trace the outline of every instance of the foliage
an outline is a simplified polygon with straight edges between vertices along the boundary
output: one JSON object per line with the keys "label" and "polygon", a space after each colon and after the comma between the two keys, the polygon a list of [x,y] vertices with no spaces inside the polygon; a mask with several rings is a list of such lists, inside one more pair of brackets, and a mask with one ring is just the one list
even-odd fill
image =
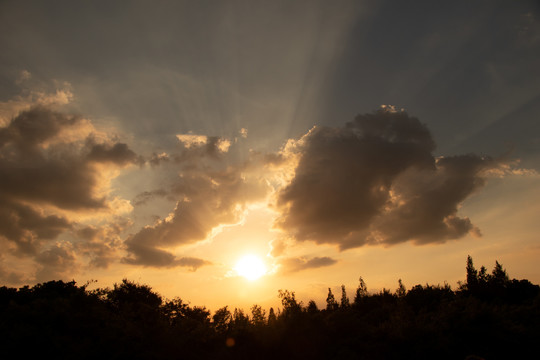
{"label": "foliage", "polygon": [[344,285],[339,304],[329,288],[326,307],[320,310],[312,299],[306,306],[296,299],[294,291],[280,290],[278,294],[282,304],[282,311],[271,308],[268,313],[259,305],[252,305],[249,315],[239,308],[231,312],[226,305],[212,314],[205,307],[192,306],[179,298],[166,300],[149,287],[125,279],[111,289],[88,290],[87,285],[79,286],[74,282],[53,281],[19,288],[0,287],[0,338],[5,354],[17,353],[24,357],[51,356],[62,359],[82,358],[131,359],[254,359],[331,359],[474,358],[495,359],[527,357],[539,358],[540,352],[535,343],[540,335],[540,287],[526,280],[511,279],[498,261],[490,274],[483,265],[478,272],[469,256],[466,266],[466,282],[455,291],[448,285],[416,285],[407,290],[400,279],[395,293],[385,289],[370,294],[362,277],[353,302],[349,304]]}

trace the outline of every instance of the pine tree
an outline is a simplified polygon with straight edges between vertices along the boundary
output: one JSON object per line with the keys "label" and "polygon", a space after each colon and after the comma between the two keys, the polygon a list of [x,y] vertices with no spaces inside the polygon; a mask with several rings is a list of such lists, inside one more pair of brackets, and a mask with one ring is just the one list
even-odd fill
{"label": "pine tree", "polygon": [[471,256],[469,255],[467,259],[466,276],[467,285],[467,289],[471,292],[475,293],[478,289],[478,273],[473,264],[473,261]]}
{"label": "pine tree", "polygon": [[267,322],[269,326],[273,326],[276,323],[277,319],[277,318],[274,311],[273,307],[270,307],[268,316],[268,320]]}
{"label": "pine tree", "polygon": [[342,285],[341,288],[341,293],[342,291],[341,298],[340,307],[344,309],[348,308],[350,306],[350,302],[348,297],[347,296],[345,286],[346,285]]}
{"label": "pine tree", "polygon": [[359,304],[361,301],[361,299],[367,296],[368,296],[367,287],[365,282],[361,276],[359,279],[359,285],[356,291],[354,302],[355,304]]}
{"label": "pine tree", "polygon": [[327,305],[326,309],[330,311],[336,310],[339,307],[337,302],[331,290],[331,288],[328,288],[328,295],[326,300],[327,304]]}
{"label": "pine tree", "polygon": [[506,271],[498,261],[497,260],[494,268],[492,272],[492,275],[490,279],[493,284],[497,286],[505,286],[509,282],[509,278]]}
{"label": "pine tree", "polygon": [[406,294],[406,289],[404,285],[403,284],[401,279],[399,279],[398,282],[398,289],[396,291],[396,295],[401,298],[405,296]]}

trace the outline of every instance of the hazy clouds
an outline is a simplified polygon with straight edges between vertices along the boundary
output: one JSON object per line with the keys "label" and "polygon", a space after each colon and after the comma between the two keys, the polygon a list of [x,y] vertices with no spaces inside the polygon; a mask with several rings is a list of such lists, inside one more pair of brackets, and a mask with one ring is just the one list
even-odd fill
{"label": "hazy clouds", "polygon": [[137,195],[138,203],[142,205],[154,197],[166,196],[170,199],[174,199],[176,203],[175,207],[165,219],[158,219],[154,224],[146,226],[126,240],[128,255],[123,261],[130,264],[160,267],[187,266],[195,269],[210,262],[201,260],[175,256],[171,251],[180,246],[204,240],[221,225],[235,224],[241,220],[248,204],[263,199],[269,189],[263,178],[250,173],[250,169],[243,164],[235,161],[233,155],[228,152],[232,141],[221,137],[193,135],[176,135],[181,143],[181,151],[170,156],[176,160],[170,165],[175,170],[168,189],[159,189]]}
{"label": "hazy clouds", "polygon": [[[488,173],[495,170],[506,171],[507,163],[473,154],[438,158],[434,155],[435,143],[428,129],[417,119],[390,106],[369,114],[360,115],[341,127],[315,127],[299,139],[289,139],[281,152],[255,152],[242,145],[248,131],[239,128],[238,138],[191,134],[177,134],[178,146],[168,152],[154,153],[146,159],[132,150],[129,145],[97,130],[89,120],[40,105],[18,113],[0,132],[0,233],[15,256],[33,258],[37,267],[36,277],[59,276],[65,271],[85,265],[103,269],[118,261],[132,265],[170,268],[179,266],[195,270],[213,262],[184,254],[182,247],[211,239],[223,226],[241,223],[250,205],[274,199],[275,227],[281,231],[283,238],[272,243],[272,253],[286,273],[332,265],[338,261],[326,256],[288,257],[286,239],[338,245],[340,250],[371,244],[390,245],[408,241],[418,244],[439,243],[480,232],[469,218],[457,214],[459,207],[470,195],[483,186]],[[130,165],[135,165],[142,177],[157,176],[164,178],[159,188],[147,188],[128,202],[112,192],[111,181]],[[157,199],[166,199],[172,207],[166,216],[145,224],[139,219],[135,225],[132,209],[149,207]],[[55,242],[63,233],[72,236],[70,241]],[[88,220],[96,217],[108,220],[97,223]]]}
{"label": "hazy clouds", "polygon": [[311,258],[301,257],[291,257],[280,259],[279,265],[280,267],[280,271],[284,272],[285,274],[304,270],[330,266],[336,264],[338,261],[332,258],[326,256],[324,257],[315,257]]}

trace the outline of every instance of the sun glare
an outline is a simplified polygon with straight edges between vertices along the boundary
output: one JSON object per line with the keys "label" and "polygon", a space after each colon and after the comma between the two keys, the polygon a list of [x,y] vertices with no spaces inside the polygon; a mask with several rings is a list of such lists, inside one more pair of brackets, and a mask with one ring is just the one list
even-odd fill
{"label": "sun glare", "polygon": [[251,281],[255,280],[266,274],[267,270],[265,265],[263,261],[258,257],[254,255],[244,255],[236,264],[234,269],[238,275],[243,277]]}

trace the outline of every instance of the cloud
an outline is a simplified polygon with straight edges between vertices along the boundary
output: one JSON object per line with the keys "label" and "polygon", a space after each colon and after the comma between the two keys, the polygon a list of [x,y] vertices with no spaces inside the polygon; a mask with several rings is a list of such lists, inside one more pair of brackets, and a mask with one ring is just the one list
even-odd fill
{"label": "cloud", "polygon": [[120,166],[124,166],[130,164],[138,163],[142,165],[145,161],[141,157],[137,156],[128,146],[127,144],[121,143],[109,144],[102,143],[98,144],[90,144],[90,150],[87,156],[88,160],[101,163],[111,163]]}
{"label": "cloud", "polygon": [[292,258],[287,258],[281,259],[279,264],[282,271],[286,273],[296,272],[304,270],[329,266],[336,264],[338,261],[329,257],[315,257],[311,258],[299,257],[294,257]]}
{"label": "cloud", "polygon": [[229,139],[217,136],[196,135],[190,134],[182,134],[176,135],[184,150],[179,154],[175,154],[174,158],[177,163],[198,161],[202,158],[217,159],[222,159],[227,154],[232,143]]}
{"label": "cloud", "polygon": [[108,224],[100,226],[89,225],[78,229],[75,234],[79,240],[75,244],[77,252],[88,258],[89,262],[88,264],[90,268],[108,268],[110,264],[122,258],[120,252],[123,246],[122,233],[131,224],[130,220],[117,217]]}
{"label": "cloud", "polygon": [[164,152],[158,153],[160,154],[153,153],[148,162],[149,162],[151,166],[158,166],[163,162],[168,162],[170,159],[168,154]]}
{"label": "cloud", "polygon": [[179,259],[170,251],[176,247],[205,240],[223,225],[238,223],[243,217],[247,206],[251,203],[263,199],[269,190],[266,181],[255,174],[249,174],[251,170],[242,164],[236,164],[229,153],[220,150],[220,144],[232,144],[228,140],[210,136],[203,139],[198,137],[194,140],[190,137],[182,139],[191,145],[183,148],[180,154],[175,155],[178,172],[169,189],[142,193],[136,199],[138,203],[142,203],[155,196],[166,196],[175,199],[176,205],[166,218],[157,220],[154,224],[146,226],[136,233],[128,237],[125,242],[128,254],[124,261],[130,264],[159,267],[185,266],[186,262]]}
{"label": "cloud", "polygon": [[115,213],[126,209],[126,201],[111,195],[110,181],[119,174],[117,170],[132,164],[141,164],[141,157],[135,154],[127,144],[116,141],[95,129],[90,121],[80,116],[54,110],[42,101],[13,116],[5,125],[0,127],[0,241],[5,244],[11,255],[32,258],[38,266],[37,278],[42,279],[63,275],[68,268],[77,269],[79,259],[75,254],[79,251],[90,258],[91,266],[105,267],[117,256],[115,251],[122,243],[116,238],[111,238],[111,230],[97,233],[105,238],[98,241],[95,237],[81,237],[82,241],[89,240],[82,246],[65,240],[60,246],[49,244],[63,233],[74,230],[71,234],[82,235],[76,230],[83,217],[102,216],[106,214],[113,217]]}
{"label": "cloud", "polygon": [[21,93],[6,101],[0,101],[0,126],[6,126],[15,117],[21,112],[29,110],[35,106],[39,106],[53,108],[67,104],[71,102],[73,98],[73,94],[71,91],[71,85],[65,82],[61,84],[56,83],[52,85],[37,82],[33,82],[30,88],[26,88],[27,83],[33,77],[30,72],[23,69],[15,83],[20,87]]}
{"label": "cloud", "polygon": [[55,239],[59,234],[72,227],[72,223],[66,218],[54,215],[47,215],[26,205],[17,203],[1,197],[0,198],[0,236],[10,240],[15,246],[14,252],[18,255],[35,255],[43,240],[48,240]]}
{"label": "cloud", "polygon": [[163,267],[167,268],[178,267],[189,267],[191,271],[195,271],[200,267],[212,264],[209,261],[202,259],[190,257],[182,257],[178,258],[170,252],[151,246],[141,243],[135,241],[128,242],[128,249],[133,255],[124,258],[122,261],[127,264],[136,265],[140,265],[148,267]]}
{"label": "cloud", "polygon": [[0,265],[0,280],[4,286],[7,285],[19,285],[25,282],[26,282],[25,274],[21,272],[12,271],[12,270],[1,264]]}
{"label": "cloud", "polygon": [[21,200],[52,205],[59,208],[75,210],[104,208],[108,206],[106,197],[98,195],[100,186],[107,186],[100,183],[101,171],[93,166],[97,163],[124,166],[129,163],[136,163],[139,158],[123,143],[97,143],[90,137],[66,142],[61,136],[65,128],[71,128],[74,133],[79,125],[85,127],[87,124],[82,118],[54,111],[44,107],[39,106],[23,112],[13,119],[8,126],[0,129],[0,196],[16,201]]}
{"label": "cloud", "polygon": [[141,193],[140,193],[133,199],[131,203],[135,206],[139,206],[144,205],[149,201],[154,198],[159,197],[167,197],[169,194],[166,190],[162,189],[157,189],[155,190],[149,191],[145,191]]}
{"label": "cloud", "polygon": [[195,271],[202,266],[211,265],[212,263],[206,260],[201,259],[192,257],[183,257],[178,259],[177,258],[177,263],[179,266],[192,268],[191,269],[191,271]]}
{"label": "cloud", "polygon": [[51,279],[66,279],[72,276],[73,272],[76,272],[77,266],[77,257],[70,243],[58,243],[38,254],[35,258],[36,261],[40,266],[36,274],[36,281],[40,282],[47,281]]}
{"label": "cloud", "polygon": [[474,155],[434,158],[435,143],[428,129],[417,119],[390,106],[370,114],[360,115],[341,128],[316,127],[298,141],[289,143],[282,153],[283,157],[297,157],[298,161],[291,181],[277,193],[276,208],[280,214],[276,221],[275,226],[289,233],[297,240],[310,240],[320,243],[336,244],[342,249],[371,244],[389,245],[411,240],[419,244],[439,242],[462,237],[468,233],[479,234],[479,230],[465,217],[459,217],[457,213],[462,202],[484,185],[484,178],[488,171],[502,166],[501,161]]}

